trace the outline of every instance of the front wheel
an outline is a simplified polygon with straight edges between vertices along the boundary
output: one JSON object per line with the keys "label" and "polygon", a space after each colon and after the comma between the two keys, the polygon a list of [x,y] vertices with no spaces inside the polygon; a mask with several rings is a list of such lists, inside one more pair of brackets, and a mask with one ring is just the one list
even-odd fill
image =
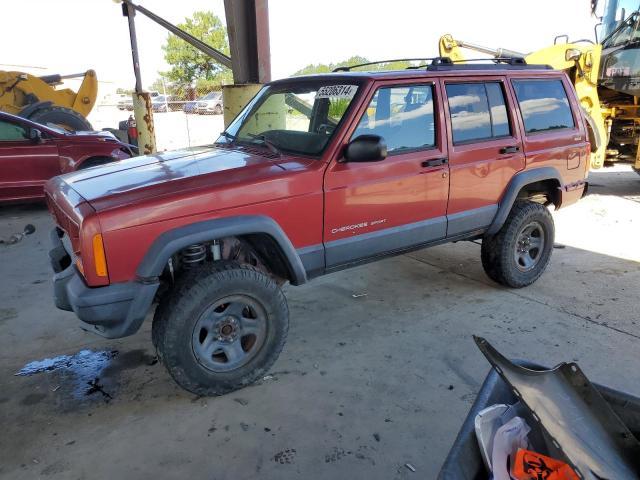
{"label": "front wheel", "polygon": [[277,359],[285,343],[288,331],[288,309],[285,297],[278,285],[267,275],[249,266],[231,262],[223,262],[185,275],[159,305],[154,318],[152,335],[159,356],[174,380],[183,388],[198,395],[221,395],[245,387],[263,376]]}
{"label": "front wheel", "polygon": [[548,265],[552,253],[555,233],[553,219],[548,209],[544,206],[534,202],[521,200],[516,202],[500,231],[496,235],[484,237],[482,241],[481,257],[484,270],[491,279],[503,285],[514,288],[520,288],[534,283],[542,274]]}

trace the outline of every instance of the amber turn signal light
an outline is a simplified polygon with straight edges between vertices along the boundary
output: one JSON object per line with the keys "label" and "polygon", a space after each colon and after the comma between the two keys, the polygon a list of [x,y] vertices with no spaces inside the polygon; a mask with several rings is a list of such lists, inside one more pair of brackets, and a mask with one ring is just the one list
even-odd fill
{"label": "amber turn signal light", "polygon": [[105,255],[102,236],[101,234],[96,234],[93,238],[93,250],[95,269],[97,276],[101,277],[105,277],[108,275]]}

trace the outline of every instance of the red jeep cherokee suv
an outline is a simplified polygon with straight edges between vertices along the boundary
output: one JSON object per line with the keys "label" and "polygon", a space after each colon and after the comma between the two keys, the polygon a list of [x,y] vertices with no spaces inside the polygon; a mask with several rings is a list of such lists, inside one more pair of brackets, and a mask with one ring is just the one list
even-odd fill
{"label": "red jeep cherokee suv", "polygon": [[59,308],[71,311],[100,334],[113,339],[135,333],[157,300],[151,335],[160,357],[174,379],[184,388],[198,394],[222,394],[244,386],[263,376],[282,350],[288,331],[288,307],[280,286],[287,281],[298,286],[317,276],[409,250],[465,239],[482,239],[481,261],[490,279],[514,289],[531,284],[544,272],[552,252],[555,228],[548,208],[574,204],[584,193],[590,147],[578,100],[565,73],[517,62],[485,65],[455,65],[442,57],[421,68],[380,72],[339,72],[274,81],[263,88],[212,145],[130,159],[53,178],[46,186],[48,203],[58,225],[52,235],[55,301]]}

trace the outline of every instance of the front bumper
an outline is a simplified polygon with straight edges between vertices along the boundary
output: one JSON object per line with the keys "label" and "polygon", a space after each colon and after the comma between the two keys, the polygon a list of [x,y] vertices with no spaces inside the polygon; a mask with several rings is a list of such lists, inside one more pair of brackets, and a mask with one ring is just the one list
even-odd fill
{"label": "front bumper", "polygon": [[55,305],[60,309],[74,312],[81,321],[92,326],[92,330],[101,335],[108,338],[119,338],[133,334],[139,329],[151,306],[159,285],[158,281],[152,282],[133,281],[100,287],[88,287],[74,264],[71,254],[66,250],[58,233],[59,229],[54,229],[51,235],[53,246],[49,254],[52,267],[54,271],[53,281]]}

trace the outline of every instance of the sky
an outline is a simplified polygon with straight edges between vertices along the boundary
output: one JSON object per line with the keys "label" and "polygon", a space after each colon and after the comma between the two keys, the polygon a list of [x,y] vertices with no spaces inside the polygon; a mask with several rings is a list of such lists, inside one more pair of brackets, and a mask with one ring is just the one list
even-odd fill
{"label": "sky", "polygon": [[[552,44],[555,36],[566,33],[572,39],[593,39],[596,20],[590,15],[589,0],[449,0],[445,2],[434,0],[322,0],[269,0],[272,75],[274,79],[286,77],[308,64],[336,62],[359,54],[371,60],[434,56],[438,54],[438,38],[448,32],[456,38],[491,47],[501,47],[525,53]],[[127,22],[115,0],[21,0],[8,2],[3,7],[3,25],[0,31],[0,69],[25,71],[32,74],[75,73],[91,68],[97,71],[101,97],[119,87],[132,88],[134,83]],[[143,84],[149,87],[158,76],[156,72],[168,69],[161,48],[169,32],[138,13],[136,18]],[[196,10],[211,10],[224,21],[223,0],[135,0],[141,5],[173,23],[181,22]],[[28,18],[29,28],[24,27]]]}

